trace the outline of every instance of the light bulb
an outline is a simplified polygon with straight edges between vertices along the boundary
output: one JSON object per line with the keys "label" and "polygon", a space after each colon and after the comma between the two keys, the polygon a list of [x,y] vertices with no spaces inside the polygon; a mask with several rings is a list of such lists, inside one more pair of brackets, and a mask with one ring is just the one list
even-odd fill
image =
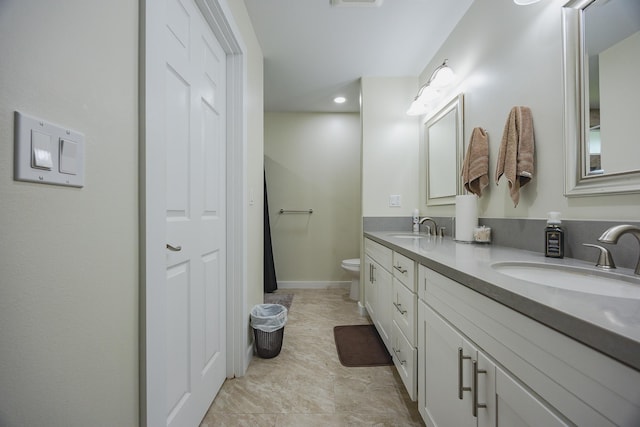
{"label": "light bulb", "polygon": [[432,87],[441,88],[445,87],[449,85],[453,82],[455,76],[453,70],[447,66],[444,66],[437,71],[435,77],[431,83]]}

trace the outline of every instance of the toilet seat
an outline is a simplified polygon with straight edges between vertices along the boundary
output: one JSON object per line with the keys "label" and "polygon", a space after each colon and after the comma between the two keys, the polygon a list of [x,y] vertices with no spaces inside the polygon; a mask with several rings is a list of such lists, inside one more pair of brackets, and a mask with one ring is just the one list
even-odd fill
{"label": "toilet seat", "polygon": [[360,265],[360,259],[358,258],[354,259],[347,259],[342,261],[342,263],[344,266],[353,267],[359,267]]}

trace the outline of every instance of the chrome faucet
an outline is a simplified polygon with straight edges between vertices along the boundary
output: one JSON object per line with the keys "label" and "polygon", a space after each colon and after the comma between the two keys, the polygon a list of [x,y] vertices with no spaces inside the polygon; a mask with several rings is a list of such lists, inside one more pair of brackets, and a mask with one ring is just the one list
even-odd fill
{"label": "chrome faucet", "polygon": [[[635,226],[631,225],[618,225],[608,228],[598,239],[599,241],[604,243],[617,244],[619,238],[624,234],[630,233],[635,236],[640,245],[640,227]],[[640,276],[640,254],[639,252],[638,260],[637,264],[635,268],[635,274]]]}
{"label": "chrome faucet", "polygon": [[419,220],[419,224],[422,224],[427,221],[431,221],[433,224],[433,228],[429,227],[429,234],[435,236],[436,236],[437,232],[437,226],[435,220],[434,220],[430,217],[424,217]]}

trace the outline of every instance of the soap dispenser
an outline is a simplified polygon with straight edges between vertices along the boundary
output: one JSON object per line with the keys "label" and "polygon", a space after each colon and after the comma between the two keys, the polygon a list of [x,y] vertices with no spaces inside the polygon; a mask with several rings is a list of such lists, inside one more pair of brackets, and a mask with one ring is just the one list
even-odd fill
{"label": "soap dispenser", "polygon": [[419,232],[419,212],[417,208],[415,209],[414,209],[412,218],[413,232]]}
{"label": "soap dispenser", "polygon": [[564,229],[561,227],[560,212],[549,212],[548,214],[547,225],[545,231],[545,256],[555,258],[564,258]]}

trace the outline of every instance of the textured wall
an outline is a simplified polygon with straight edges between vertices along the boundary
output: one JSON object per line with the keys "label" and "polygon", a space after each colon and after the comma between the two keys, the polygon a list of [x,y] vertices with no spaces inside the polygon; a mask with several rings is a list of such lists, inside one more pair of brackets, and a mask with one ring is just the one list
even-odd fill
{"label": "textured wall", "polygon": [[[360,217],[360,123],[358,114],[348,113],[331,114],[323,113],[265,113],[265,167],[267,176],[269,209],[276,270],[278,281],[307,281],[318,282],[349,281],[349,277],[339,266],[343,259],[359,257]],[[278,214],[280,208],[291,209],[313,209],[313,214]]]}
{"label": "textured wall", "polygon": [[[3,0],[0,6],[0,193],[0,426],[136,426],[138,422],[138,92],[138,2],[119,0],[106,2],[75,0],[56,2],[32,0]],[[17,110],[83,132],[86,139],[86,187],[78,189],[13,181],[13,110]]]}
{"label": "textured wall", "polygon": [[[465,145],[474,127],[480,126],[488,129],[490,142],[490,186],[479,202],[480,217],[546,218],[547,211],[561,211],[564,218],[618,220],[639,219],[640,194],[633,195],[568,198],[564,196],[564,169],[563,90],[561,10],[565,0],[546,1],[527,6],[517,6],[512,1],[494,0],[475,1],[436,55],[426,67],[419,79],[423,83],[444,58],[448,58],[450,66],[455,70],[458,80],[450,93],[465,92]],[[506,181],[503,177],[498,187],[494,182],[495,165],[503,129],[509,110],[516,105],[526,105],[532,109],[536,144],[536,173],[532,182],[522,189],[519,206],[515,209],[509,195]],[[454,212],[454,206],[428,208],[422,203],[421,213],[439,216],[451,216]]]}
{"label": "textured wall", "polygon": [[[419,207],[418,155],[419,143],[418,118],[406,115],[406,111],[417,90],[416,78],[406,77],[365,77],[361,79],[362,89],[362,173],[363,185],[362,196],[363,216],[411,216],[414,209]],[[389,196],[393,195],[401,194],[401,207],[389,207]]]}

